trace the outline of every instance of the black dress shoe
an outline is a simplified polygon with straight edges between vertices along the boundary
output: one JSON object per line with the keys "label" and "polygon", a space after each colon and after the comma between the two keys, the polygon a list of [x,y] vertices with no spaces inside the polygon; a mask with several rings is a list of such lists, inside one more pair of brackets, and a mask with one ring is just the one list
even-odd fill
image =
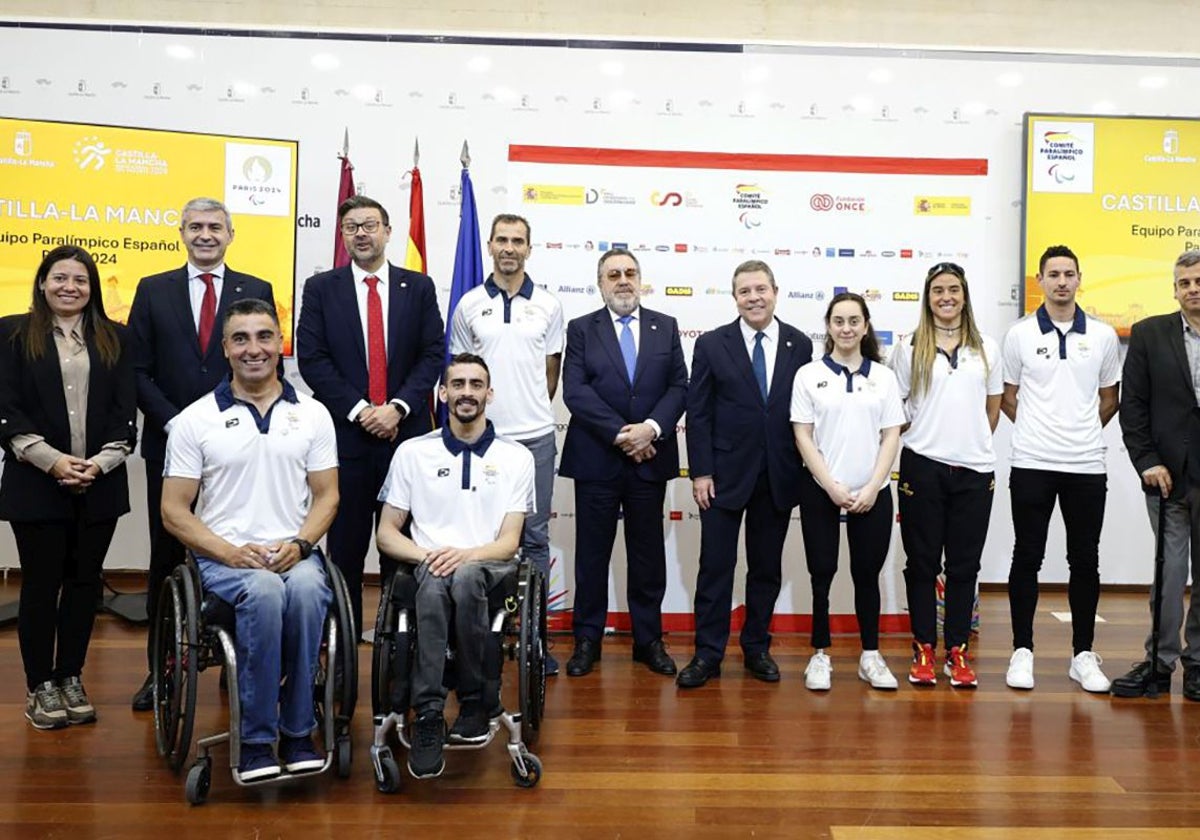
{"label": "black dress shoe", "polygon": [[645,664],[651,671],[658,674],[672,676],[676,674],[677,670],[676,664],[666,651],[664,643],[661,638],[643,646],[634,644],[632,656],[633,661]]}
{"label": "black dress shoe", "polygon": [[577,677],[585,675],[592,671],[596,662],[601,659],[601,645],[599,641],[579,637],[576,641],[574,652],[566,664],[566,672],[569,677]]}
{"label": "black dress shoe", "polygon": [[705,685],[709,680],[720,676],[720,663],[713,663],[695,655],[690,662],[679,672],[676,681],[679,688],[696,688]]}
{"label": "black dress shoe", "polygon": [[1183,685],[1183,695],[1186,699],[1191,701],[1200,702],[1200,665],[1190,665],[1185,667]]}
{"label": "black dress shoe", "polygon": [[[1111,693],[1118,697],[1141,697],[1147,694],[1150,684],[1150,676],[1152,665],[1149,660],[1144,660],[1133,667],[1129,672],[1112,680]],[[1154,670],[1158,693],[1169,693],[1171,684],[1172,672],[1159,663]]]}
{"label": "black dress shoe", "polygon": [[745,668],[754,678],[767,682],[778,682],[780,678],[780,671],[777,664],[767,651],[755,654],[749,654],[745,656]]}
{"label": "black dress shoe", "polygon": [[143,684],[133,697],[131,705],[133,711],[144,712],[153,710],[153,680],[152,675],[147,675]]}

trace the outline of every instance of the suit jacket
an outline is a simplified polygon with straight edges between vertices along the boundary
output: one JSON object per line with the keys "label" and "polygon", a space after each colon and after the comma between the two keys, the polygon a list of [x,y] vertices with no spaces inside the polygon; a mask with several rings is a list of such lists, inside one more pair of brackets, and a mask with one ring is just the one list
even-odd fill
{"label": "suit jacket", "polygon": [[715,506],[727,509],[741,509],[747,504],[761,470],[766,469],[772,500],[780,511],[798,505],[804,468],[795,445],[790,418],[790,405],[795,372],[812,359],[812,342],[805,334],[777,319],[779,326],[779,342],[768,398],[764,406],[738,320],[706,333],[696,341],[687,404],[687,447],[691,477],[712,476],[715,483]]}
{"label": "suit jacket", "polygon": [[[297,356],[301,375],[333,417],[341,457],[362,457],[373,449],[377,439],[347,418],[351,410],[361,400],[369,401],[367,356],[353,275],[349,265],[313,276],[306,282],[296,337]],[[437,305],[435,287],[428,276],[389,265],[387,329],[387,397],[404,401],[411,410],[401,423],[396,443],[431,431],[433,422],[428,409],[428,398],[442,371],[444,355],[444,323]]]}
{"label": "suit jacket", "polygon": [[1177,311],[1169,314],[1149,317],[1133,325],[1123,372],[1119,419],[1124,442],[1131,460],[1139,474],[1156,465],[1166,465],[1173,479],[1172,497],[1179,498],[1185,493],[1188,480],[1188,454],[1199,445],[1200,425],[1197,421],[1198,411],[1184,341],[1181,314]]}
{"label": "suit jacket", "polygon": [[[28,314],[0,318],[0,442],[6,455],[0,484],[0,519],[15,521],[71,520],[74,516],[74,494],[60,486],[52,476],[29,464],[16,460],[10,443],[17,434],[42,434],[47,443],[65,454],[70,452],[70,428],[58,351],[52,336],[47,335],[44,351],[40,359],[27,359],[21,342],[13,342],[14,335],[29,319]],[[136,440],[136,388],[132,355],[126,328],[116,326],[122,350],[115,367],[105,367],[90,336],[86,340],[90,360],[86,425],[86,458],[98,453],[107,442],[127,441],[132,448]],[[130,510],[126,468],[124,464],[98,476],[82,496],[86,521],[92,522],[116,518]]]}
{"label": "suit jacket", "polygon": [[605,308],[569,321],[563,375],[563,399],[571,413],[558,474],[582,480],[607,480],[619,477],[625,465],[635,463],[612,443],[621,427],[653,418],[662,431],[662,438],[654,442],[656,456],[635,466],[636,474],[648,481],[667,481],[679,475],[679,454],[675,427],[685,408],[687,389],[687,370],[680,343],[676,319],[642,307],[638,321],[639,340],[634,382],[630,384],[609,309]]}
{"label": "suit jacket", "polygon": [[164,458],[167,435],[164,426],[181,410],[212,390],[230,371],[219,340],[226,312],[232,301],[254,297],[275,305],[270,284],[258,278],[226,268],[216,315],[213,337],[206,352],[201,353],[188,287],[187,265],[176,269],[143,278],[139,283],[130,311],[129,320],[136,377],[138,406],[145,417],[141,451],[144,459],[161,462]]}

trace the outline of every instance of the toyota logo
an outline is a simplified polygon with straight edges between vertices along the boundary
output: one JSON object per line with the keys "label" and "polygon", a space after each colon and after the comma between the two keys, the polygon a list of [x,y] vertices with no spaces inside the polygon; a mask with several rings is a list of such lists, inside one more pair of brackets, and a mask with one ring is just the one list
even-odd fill
{"label": "toyota logo", "polygon": [[821,212],[830,211],[834,209],[835,203],[834,198],[828,194],[813,194],[810,199],[810,206],[813,210]]}

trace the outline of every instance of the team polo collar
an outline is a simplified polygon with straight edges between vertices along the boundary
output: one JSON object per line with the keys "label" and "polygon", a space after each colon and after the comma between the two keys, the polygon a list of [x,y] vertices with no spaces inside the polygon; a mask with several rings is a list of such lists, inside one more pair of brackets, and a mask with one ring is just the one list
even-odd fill
{"label": "team polo collar", "polygon": [[[1039,327],[1042,334],[1046,334],[1057,329],[1046,310],[1045,304],[1041,304],[1036,311],[1036,315]],[[1074,332],[1082,335],[1086,333],[1086,317],[1081,307],[1076,305],[1075,311],[1071,328],[1068,332]]]}
{"label": "team polo collar", "polygon": [[256,407],[252,404],[236,397],[232,390],[231,378],[227,375],[217,386],[213,392],[219,412],[224,412],[236,405],[242,405],[248,408],[257,425],[259,432],[265,434],[269,429],[271,415],[275,407],[281,400],[293,404],[299,403],[295,388],[285,379],[281,379],[282,389],[281,395],[268,409],[265,415],[260,415]]}
{"label": "team polo collar", "polygon": [[[524,279],[516,294],[527,299],[531,299],[534,291],[534,286],[527,273]],[[490,297],[494,298],[502,292],[501,288],[494,282],[494,275],[489,275],[484,283],[484,287]]]}
{"label": "team polo collar", "polygon": [[860,366],[857,370],[852,371],[847,367],[836,362],[832,358],[830,354],[827,354],[822,357],[822,362],[835,374],[846,376],[846,392],[849,393],[853,391],[852,382],[852,376],[857,375],[869,378],[872,361],[868,358],[864,357]]}
{"label": "team polo collar", "polygon": [[462,480],[461,485],[462,489],[471,489],[471,475],[470,466],[472,454],[478,457],[483,457],[495,439],[495,433],[493,424],[490,420],[486,422],[485,431],[475,443],[468,443],[457,438],[451,433],[449,421],[442,428],[442,438],[444,446],[455,457],[463,454]]}

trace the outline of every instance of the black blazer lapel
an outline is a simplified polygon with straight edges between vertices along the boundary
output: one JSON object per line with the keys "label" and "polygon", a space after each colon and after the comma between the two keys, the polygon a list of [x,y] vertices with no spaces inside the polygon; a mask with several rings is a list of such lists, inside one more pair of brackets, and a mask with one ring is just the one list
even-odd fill
{"label": "black blazer lapel", "polygon": [[1187,392],[1194,394],[1191,370],[1184,341],[1182,321],[1175,318],[1164,319],[1165,338],[1168,345],[1171,349],[1171,354],[1183,379]]}
{"label": "black blazer lapel", "polygon": [[34,384],[41,404],[48,407],[47,415],[59,428],[65,440],[69,441],[69,423],[61,367],[56,344],[52,335],[47,334],[42,357],[31,364],[31,371],[34,376]]}
{"label": "black blazer lapel", "polygon": [[724,342],[732,363],[754,396],[761,402],[759,386],[755,378],[750,359],[738,320],[722,328]]}
{"label": "black blazer lapel", "polygon": [[643,309],[639,325],[640,330],[637,360],[633,385],[636,386],[645,369],[648,359],[652,358],[656,350],[663,342],[664,334],[657,314]]}
{"label": "black blazer lapel", "polygon": [[362,319],[359,312],[354,276],[351,270],[347,265],[333,279],[330,295],[331,310],[326,319],[326,329],[332,332],[343,330],[350,332],[349,340],[357,351],[362,370],[367,372],[367,359]]}
{"label": "black blazer lapel", "polygon": [[404,320],[404,312],[410,303],[409,286],[400,269],[388,264],[389,274],[387,326],[387,341],[389,374],[394,367],[398,350],[402,345],[402,332]]}
{"label": "black blazer lapel", "polygon": [[200,350],[196,321],[193,315],[190,300],[188,271],[186,266],[173,273],[168,282],[169,298],[169,306],[174,312],[179,325],[179,335],[183,343],[187,345],[198,360],[202,357]]}
{"label": "black blazer lapel", "polygon": [[768,398],[768,403],[777,399],[782,395],[790,402],[793,385],[794,373],[796,369],[794,354],[798,352],[797,341],[793,329],[779,321],[778,343],[774,368]]}
{"label": "black blazer lapel", "polygon": [[621,377],[628,385],[625,363],[608,309],[604,308],[594,313],[591,322],[591,329],[596,340],[608,355],[615,369],[621,373]]}

